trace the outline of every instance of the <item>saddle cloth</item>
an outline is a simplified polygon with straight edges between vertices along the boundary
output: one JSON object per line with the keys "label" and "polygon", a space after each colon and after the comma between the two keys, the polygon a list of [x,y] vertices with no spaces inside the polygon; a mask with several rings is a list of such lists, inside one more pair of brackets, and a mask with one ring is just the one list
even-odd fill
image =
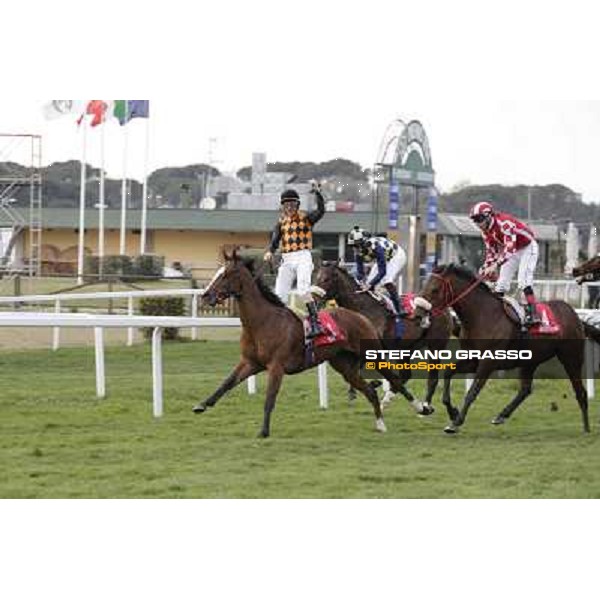
{"label": "saddle cloth", "polygon": [[[345,333],[333,318],[330,312],[321,309],[318,313],[318,317],[323,333],[314,338],[312,342],[315,347],[318,347],[331,345],[345,341],[347,337]],[[303,321],[305,336],[305,338],[310,330],[310,322],[307,316]]]}
{"label": "saddle cloth", "polygon": [[[552,335],[560,333],[561,327],[549,305],[545,303],[536,303],[536,310],[541,322],[529,328],[528,331],[530,335]],[[505,306],[510,308],[516,316],[518,324],[524,326],[525,319],[525,308],[514,298],[506,295],[503,299]],[[510,315],[509,311],[506,313]]]}
{"label": "saddle cloth", "polygon": [[[407,317],[413,318],[416,307],[415,303],[416,293],[407,293],[399,296],[402,307]],[[396,311],[391,300],[387,295],[376,292],[372,292],[373,296],[377,299],[379,303],[383,305],[392,315],[396,316]]]}

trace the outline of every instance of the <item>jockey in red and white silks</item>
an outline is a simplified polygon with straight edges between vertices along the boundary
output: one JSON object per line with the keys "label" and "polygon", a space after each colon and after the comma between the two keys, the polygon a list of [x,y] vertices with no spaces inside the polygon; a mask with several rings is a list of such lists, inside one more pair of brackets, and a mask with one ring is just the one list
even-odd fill
{"label": "jockey in red and white silks", "polygon": [[535,269],[537,264],[539,250],[535,235],[529,227],[508,213],[496,212],[490,202],[480,202],[471,208],[470,217],[481,231],[485,246],[485,259],[480,273],[492,278],[499,267],[500,271],[495,287],[497,294],[502,295],[509,290],[513,278],[518,269],[518,288],[523,291],[527,302],[526,311],[526,325],[532,325],[539,322],[535,309],[536,299],[532,287]]}

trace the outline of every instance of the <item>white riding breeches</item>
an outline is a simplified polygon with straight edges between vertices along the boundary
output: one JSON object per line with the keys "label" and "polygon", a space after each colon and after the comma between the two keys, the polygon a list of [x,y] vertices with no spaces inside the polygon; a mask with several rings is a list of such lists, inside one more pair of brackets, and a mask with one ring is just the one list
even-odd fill
{"label": "white riding breeches", "polygon": [[288,303],[290,292],[295,280],[297,284],[298,293],[302,296],[307,296],[311,285],[311,280],[312,272],[314,267],[310,250],[301,250],[282,254],[282,261],[278,270],[275,287],[275,292],[284,303]]}
{"label": "white riding breeches", "polygon": [[[386,275],[381,279],[377,285],[383,286],[387,283],[392,283],[397,286],[398,284],[398,279],[406,264],[407,260],[405,251],[400,246],[395,254],[386,265]],[[371,268],[367,280],[367,284],[370,284],[376,277],[379,271],[377,263],[374,263]]]}
{"label": "white riding breeches", "polygon": [[535,271],[538,259],[539,250],[538,243],[533,239],[528,245],[515,253],[504,263],[500,269],[499,277],[495,287],[497,292],[508,292],[515,273],[518,268],[518,286],[519,290],[523,290],[526,286],[532,286]]}

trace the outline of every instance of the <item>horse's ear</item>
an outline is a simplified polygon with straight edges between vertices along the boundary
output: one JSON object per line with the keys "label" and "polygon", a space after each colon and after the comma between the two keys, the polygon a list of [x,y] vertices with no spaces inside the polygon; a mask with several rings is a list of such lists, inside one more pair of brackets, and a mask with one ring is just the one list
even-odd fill
{"label": "horse's ear", "polygon": [[232,255],[228,252],[226,248],[223,248],[221,252],[223,260],[226,262],[228,262],[232,260]]}
{"label": "horse's ear", "polygon": [[235,261],[240,259],[239,250],[240,250],[239,246],[237,246],[233,248],[231,258],[234,262]]}

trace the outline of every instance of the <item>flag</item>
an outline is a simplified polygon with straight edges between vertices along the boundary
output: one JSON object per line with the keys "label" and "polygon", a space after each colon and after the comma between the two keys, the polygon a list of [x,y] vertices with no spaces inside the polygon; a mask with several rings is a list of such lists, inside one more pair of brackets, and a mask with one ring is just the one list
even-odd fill
{"label": "flag", "polygon": [[114,103],[114,108],[113,115],[118,119],[120,124],[124,125],[134,118],[149,118],[149,100],[116,100]]}
{"label": "flag", "polygon": [[92,100],[88,102],[85,111],[85,113],[81,115],[77,122],[78,125],[80,125],[86,115],[93,115],[91,122],[92,127],[99,125],[105,121],[106,113],[108,108],[108,104],[102,100]]}
{"label": "flag", "polygon": [[86,105],[86,101],[80,100],[52,100],[42,108],[44,116],[47,120],[51,120],[70,114],[82,112]]}
{"label": "flag", "polygon": [[126,100],[115,100],[114,103],[113,116],[118,119],[119,123],[123,126],[127,121],[127,115],[128,111],[127,107],[128,101]]}

